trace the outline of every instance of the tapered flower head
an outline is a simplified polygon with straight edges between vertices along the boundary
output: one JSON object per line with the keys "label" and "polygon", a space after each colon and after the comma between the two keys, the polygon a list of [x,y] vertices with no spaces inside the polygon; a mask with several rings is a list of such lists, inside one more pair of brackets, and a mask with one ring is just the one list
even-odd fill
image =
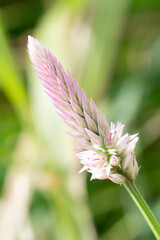
{"label": "tapered flower head", "polygon": [[62,66],[52,54],[50,50],[45,49],[43,45],[36,39],[30,36],[28,38],[28,49],[31,60],[43,85],[53,104],[58,110],[60,116],[68,126],[75,130],[69,134],[78,140],[78,145],[77,156],[83,165],[84,165],[80,172],[86,170],[92,174],[91,179],[109,179],[116,183],[122,184],[126,181],[126,177],[134,181],[137,175],[139,170],[134,151],[138,138],[137,134],[135,135],[127,135],[129,134],[122,135],[123,131],[124,125],[119,122],[116,124],[109,124],[106,118],[102,117],[95,104],[93,99],[88,100],[84,90],[81,90],[77,82],[69,73],[64,70]]}

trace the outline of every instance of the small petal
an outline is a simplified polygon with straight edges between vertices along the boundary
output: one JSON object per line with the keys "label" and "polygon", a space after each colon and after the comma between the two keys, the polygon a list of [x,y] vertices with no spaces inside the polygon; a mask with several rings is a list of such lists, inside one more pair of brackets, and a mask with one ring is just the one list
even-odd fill
{"label": "small petal", "polygon": [[82,105],[85,112],[90,115],[90,111],[87,97],[85,92],[83,88],[82,89]]}
{"label": "small petal", "polygon": [[78,172],[81,173],[87,170],[89,168],[87,166],[83,166],[81,170]]}
{"label": "small petal", "polygon": [[104,121],[105,133],[107,132],[105,131],[109,131],[109,125],[107,120],[105,116],[104,117]]}
{"label": "small petal", "polygon": [[58,88],[58,89],[61,95],[62,99],[68,102],[69,102],[69,95],[68,94],[63,88],[59,87]]}
{"label": "small petal", "polygon": [[97,121],[98,117],[97,112],[98,111],[96,106],[92,98],[90,100],[90,108],[92,116],[92,118],[95,120],[93,121]]}
{"label": "small petal", "polygon": [[97,118],[98,124],[98,128],[102,129],[104,131],[105,126],[104,128],[104,122],[102,117],[99,111],[97,111],[98,120]]}
{"label": "small petal", "polygon": [[86,140],[89,140],[90,139],[84,128],[78,125],[76,125],[76,128],[78,132],[80,132],[84,137],[85,135]]}
{"label": "small petal", "polygon": [[106,170],[100,170],[102,171],[97,171],[92,174],[91,179],[91,180],[96,179],[102,180],[107,179],[107,175],[105,171]]}
{"label": "small petal", "polygon": [[74,122],[66,120],[63,121],[70,127],[76,130],[76,124]]}
{"label": "small petal", "polygon": [[137,137],[133,139],[128,145],[124,152],[125,156],[129,154],[129,153],[134,151],[137,141],[138,143],[139,137]]}
{"label": "small petal", "polygon": [[72,107],[77,114],[81,116],[83,116],[83,113],[80,107],[71,99],[70,98],[70,102],[72,106]]}
{"label": "small petal", "polygon": [[130,140],[131,140],[137,137],[138,135],[138,133],[137,133],[133,135],[130,135]]}
{"label": "small petal", "polygon": [[85,129],[90,139],[93,144],[98,144],[100,147],[102,143],[102,138],[88,129],[86,127]]}
{"label": "small petal", "polygon": [[71,113],[73,117],[77,123],[78,124],[84,128],[87,127],[86,122],[84,118],[79,116],[79,115],[72,111],[71,112]]}
{"label": "small petal", "polygon": [[74,132],[67,132],[69,135],[76,139],[79,139],[83,136]]}
{"label": "small petal", "polygon": [[133,152],[129,153],[123,160],[122,165],[123,170],[126,170],[127,169],[129,165],[132,160],[133,156]]}
{"label": "small petal", "polygon": [[88,126],[88,130],[89,129],[94,132],[97,133],[98,131],[97,127],[95,123],[91,118],[85,111],[84,113],[85,119],[87,123]]}
{"label": "small petal", "polygon": [[78,84],[76,80],[73,78],[74,91],[76,95],[79,102],[80,106],[82,106],[82,94]]}
{"label": "small petal", "polygon": [[86,141],[86,140],[80,137],[80,138],[77,139],[79,143],[83,148],[88,149],[88,147],[92,147],[92,145],[90,141]]}
{"label": "small petal", "polygon": [[67,88],[69,93],[70,99],[71,99],[76,103],[78,104],[77,97],[75,95],[72,84],[68,79],[66,79],[67,83]]}

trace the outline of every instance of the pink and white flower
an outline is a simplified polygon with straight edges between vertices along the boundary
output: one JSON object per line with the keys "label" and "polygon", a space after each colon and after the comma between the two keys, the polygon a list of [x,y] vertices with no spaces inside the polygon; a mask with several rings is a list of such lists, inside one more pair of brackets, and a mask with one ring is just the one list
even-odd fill
{"label": "pink and white flower", "polygon": [[69,73],[64,70],[62,66],[52,54],[50,50],[45,49],[43,45],[36,39],[30,36],[28,38],[28,50],[30,58],[45,89],[53,104],[58,110],[60,116],[68,126],[72,128],[75,131],[68,133],[78,140],[78,145],[77,156],[81,161],[83,167],[80,172],[86,170],[92,174],[91,179],[109,179],[116,183],[123,184],[127,177],[134,181],[137,175],[139,170],[134,151],[138,138],[137,134],[133,135],[126,134],[122,136],[124,125],[119,122],[116,124],[111,123],[110,125],[105,117],[102,117],[95,104],[93,99],[88,100],[84,90],[81,90],[77,82]]}

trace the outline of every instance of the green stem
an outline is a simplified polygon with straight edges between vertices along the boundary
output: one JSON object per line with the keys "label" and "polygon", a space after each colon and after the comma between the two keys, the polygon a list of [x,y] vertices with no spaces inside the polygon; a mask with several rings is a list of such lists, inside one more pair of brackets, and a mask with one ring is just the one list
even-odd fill
{"label": "green stem", "polygon": [[128,180],[127,181],[124,185],[124,186],[130,195],[137,206],[141,212],[142,214],[149,226],[156,238],[156,239],[160,240],[160,226],[158,222],[152,212],[147,204],[139,192],[134,184]]}

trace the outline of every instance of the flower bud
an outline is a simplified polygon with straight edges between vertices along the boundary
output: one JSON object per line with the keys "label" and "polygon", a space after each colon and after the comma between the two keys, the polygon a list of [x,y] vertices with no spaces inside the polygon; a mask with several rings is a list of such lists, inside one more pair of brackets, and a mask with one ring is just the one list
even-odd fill
{"label": "flower bud", "polygon": [[110,159],[110,162],[111,166],[119,166],[120,160],[118,157],[113,155]]}
{"label": "flower bud", "polygon": [[133,181],[134,181],[137,175],[139,170],[137,162],[135,156],[131,159],[133,160],[130,162],[128,171]]}
{"label": "flower bud", "polygon": [[123,175],[116,173],[112,173],[114,174],[110,174],[109,179],[113,182],[119,184],[124,184],[126,180],[126,179]]}

